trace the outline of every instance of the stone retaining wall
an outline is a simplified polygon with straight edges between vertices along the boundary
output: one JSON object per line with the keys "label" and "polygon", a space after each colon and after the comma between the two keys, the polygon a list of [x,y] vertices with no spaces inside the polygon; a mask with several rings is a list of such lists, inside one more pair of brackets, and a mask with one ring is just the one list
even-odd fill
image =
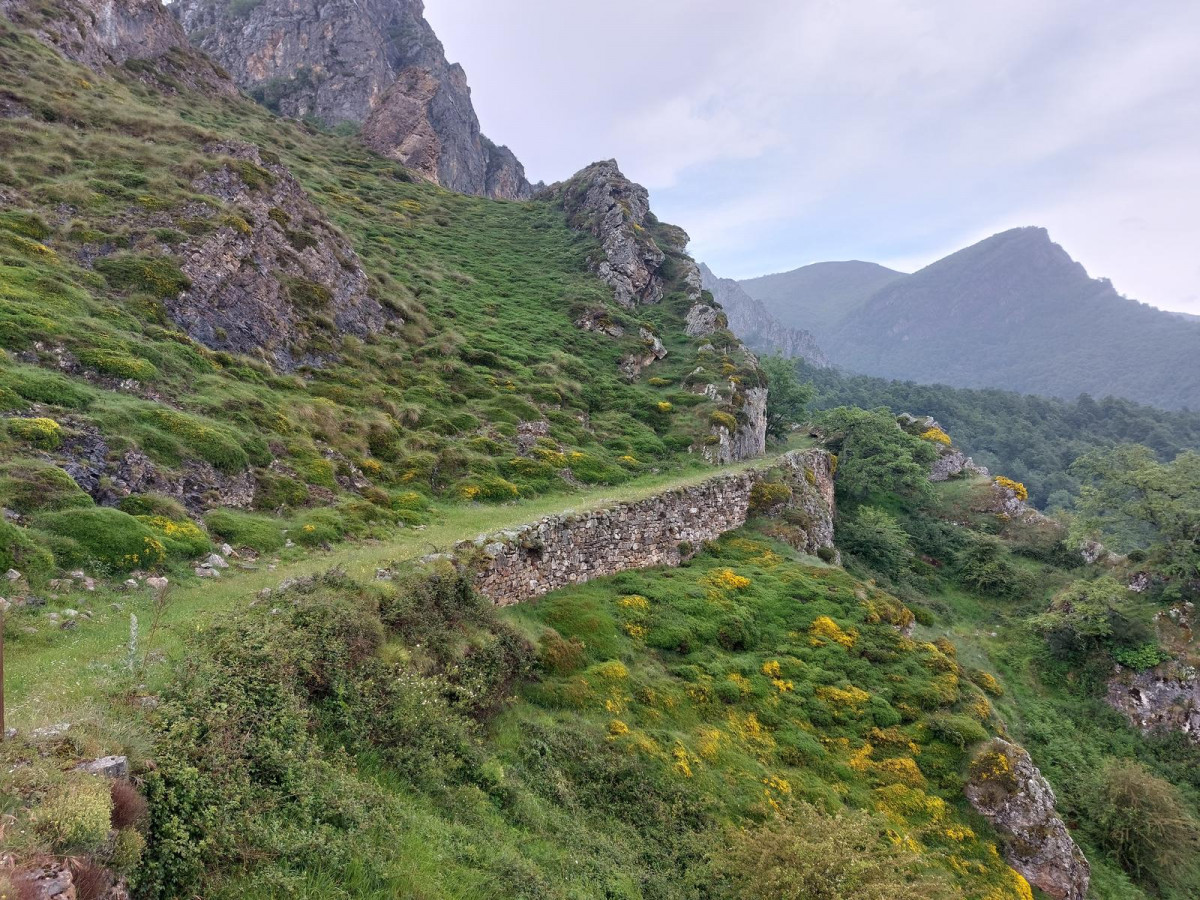
{"label": "stone retaining wall", "polygon": [[831,455],[821,449],[786,453],[774,468],[715,476],[695,486],[670,490],[650,498],[580,514],[548,517],[524,527],[460,543],[454,551],[459,561],[476,571],[476,589],[500,606],[521,602],[561,587],[632,569],[666,565],[675,566],[700,549],[700,545],[744,524],[750,511],[752,490],[761,482],[780,482],[791,491],[760,491],[756,499],[756,513],[765,501],[779,511],[790,508],[797,535],[796,546],[810,553],[832,545],[834,499]]}

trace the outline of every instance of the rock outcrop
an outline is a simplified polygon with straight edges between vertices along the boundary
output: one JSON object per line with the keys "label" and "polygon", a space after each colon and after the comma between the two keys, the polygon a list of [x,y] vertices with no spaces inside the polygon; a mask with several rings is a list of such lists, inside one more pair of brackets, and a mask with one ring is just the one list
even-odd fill
{"label": "rock outcrop", "polygon": [[1118,673],[1108,682],[1107,702],[1124,715],[1131,725],[1147,733],[1177,731],[1181,732],[1194,742],[1200,743],[1200,673],[1193,667],[1177,662],[1171,662],[1152,670],[1136,672],[1118,666]]}
{"label": "rock outcrop", "polygon": [[571,227],[591,234],[600,241],[604,257],[593,262],[595,270],[602,280],[612,288],[614,300],[625,309],[633,309],[640,305],[658,303],[663,298],[666,279],[662,270],[668,258],[648,229],[652,223],[647,189],[623,176],[615,159],[591,164],[567,181],[552,186],[542,195],[561,204]]}
{"label": "rock outcrop", "polygon": [[751,511],[753,488],[764,480],[775,479],[791,491],[780,506],[803,511],[806,528],[793,545],[812,554],[833,544],[834,493],[831,458],[824,450],[808,450],[786,453],[776,469],[719,475],[699,485],[670,491],[645,499],[579,515],[548,517],[523,528],[463,542],[455,548],[455,558],[474,573],[477,590],[498,605],[510,605],[539,596],[557,588],[632,569],[678,564],[700,549],[700,545],[744,524]]}
{"label": "rock outcrop", "polygon": [[1057,900],[1085,900],[1090,878],[1090,866],[1056,812],[1054,792],[1024,749],[1001,739],[994,739],[985,746],[972,762],[965,792],[972,806],[991,823],[1003,837],[1006,857],[1010,865],[1033,885]]}
{"label": "rock outcrop", "polygon": [[496,146],[481,133],[463,68],[446,60],[443,46],[424,17],[422,0],[270,0],[233,4],[225,0],[176,0],[175,12],[194,44],[220,62],[249,94],[281,114],[297,118],[311,117],[330,125],[361,125],[363,140],[378,152],[401,161],[427,179],[453,191],[505,199],[525,199],[534,193],[521,165],[507,148]]}
{"label": "rock outcrop", "polygon": [[978,465],[960,449],[947,446],[931,464],[930,481],[935,482],[942,482],[964,475],[969,476],[973,475],[986,476],[990,473],[987,468]]}
{"label": "rock outcrop", "polygon": [[759,353],[780,355],[787,358],[802,358],[810,365],[819,368],[827,368],[831,365],[810,331],[785,326],[772,316],[761,302],[749,296],[737,281],[717,277],[705,264],[699,266],[703,288],[711,293],[726,315],[727,327],[749,347]]}
{"label": "rock outcrop", "polygon": [[287,371],[302,363],[315,364],[336,347],[339,334],[366,336],[383,329],[386,319],[382,306],[368,294],[368,279],[351,245],[326,220],[288,170],[250,144],[228,142],[206,146],[206,153],[228,159],[220,168],[199,177],[192,186],[199,193],[209,195],[238,210],[237,217],[225,216],[216,231],[182,245],[182,267],[191,287],[167,303],[168,313],[190,336],[211,348],[249,354],[263,354],[274,366]]}
{"label": "rock outcrop", "polygon": [[202,55],[192,52],[184,31],[159,0],[0,0],[0,12],[19,26],[28,28],[41,40],[54,47],[66,57],[97,71],[135,61],[153,61],[165,73],[192,86],[205,88],[226,94],[236,94],[236,89],[227,76]]}

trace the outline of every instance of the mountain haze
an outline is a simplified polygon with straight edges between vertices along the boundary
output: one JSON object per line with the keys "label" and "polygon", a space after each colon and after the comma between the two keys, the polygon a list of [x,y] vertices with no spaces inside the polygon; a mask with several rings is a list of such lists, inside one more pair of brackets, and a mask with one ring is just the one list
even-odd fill
{"label": "mountain haze", "polygon": [[820,368],[827,367],[830,363],[810,331],[784,325],[767,310],[765,304],[751,297],[735,280],[719,278],[705,265],[701,263],[702,287],[712,293],[727,315],[729,329],[755,351],[792,358],[802,358],[810,365]]}
{"label": "mountain haze", "polygon": [[[1082,394],[1113,395],[1168,408],[1200,407],[1200,325],[1121,296],[1107,280],[1091,278],[1043,228],[1029,227],[1002,232],[906,276],[862,268],[868,264],[834,263],[744,282],[746,289],[779,315],[807,321],[836,365],[864,374],[965,387],[1001,387],[1016,391],[1069,398]],[[830,283],[820,275],[839,275],[836,288],[811,288]],[[883,282],[870,290],[867,272]]]}
{"label": "mountain haze", "polygon": [[744,280],[739,282],[750,296],[762,302],[769,313],[786,325],[805,328],[821,340],[849,313],[863,304],[876,291],[891,283],[904,277],[903,273],[870,262],[854,261],[836,261],[815,263],[791,271]]}

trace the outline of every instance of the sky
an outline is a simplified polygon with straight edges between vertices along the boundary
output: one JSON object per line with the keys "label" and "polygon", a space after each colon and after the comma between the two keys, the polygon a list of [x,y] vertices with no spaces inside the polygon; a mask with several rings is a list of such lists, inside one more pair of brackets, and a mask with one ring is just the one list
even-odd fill
{"label": "sky", "polygon": [[739,0],[426,0],[426,14],[452,60],[464,64],[485,134],[515,150],[532,180],[558,181],[597,159],[616,158],[627,176],[649,188],[655,214],[688,230],[692,254],[724,277],[749,277],[825,260],[863,259],[910,271],[1006,228],[1039,224],[1095,277],[1109,277],[1123,294],[1162,308],[1200,314],[1200,0]]}

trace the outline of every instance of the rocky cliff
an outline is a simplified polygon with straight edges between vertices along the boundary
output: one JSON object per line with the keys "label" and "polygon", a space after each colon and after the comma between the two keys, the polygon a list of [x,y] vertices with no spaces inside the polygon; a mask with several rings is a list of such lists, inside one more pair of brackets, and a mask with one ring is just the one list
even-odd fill
{"label": "rocky cliff", "polygon": [[726,315],[729,329],[737,335],[752,349],[760,353],[780,355],[789,358],[802,358],[809,364],[818,368],[827,368],[830,364],[813,335],[805,330],[784,325],[772,315],[760,301],[753,299],[735,280],[719,278],[705,265],[701,263],[702,287],[711,293]]}
{"label": "rocky cliff", "polygon": [[1054,792],[1024,749],[1001,739],[994,739],[972,761],[966,794],[973,807],[990,822],[1005,839],[1005,854],[1009,863],[1034,886],[1057,900],[1085,900],[1090,879],[1090,866],[1056,812]]}
{"label": "rocky cliff", "polygon": [[193,88],[204,88],[218,93],[233,94],[236,89],[227,76],[203,56],[191,51],[186,35],[159,0],[0,0],[0,13],[21,27],[29,30],[68,58],[98,71],[110,66],[138,62],[154,62],[156,69]]}
{"label": "rocky cliff", "polygon": [[[614,302],[627,312],[669,300],[665,305],[683,314],[672,323],[689,337],[707,340],[697,348],[697,365],[690,380],[693,390],[725,408],[711,420],[711,431],[701,449],[706,459],[719,465],[760,455],[765,451],[767,392],[758,363],[752,352],[727,328],[727,318],[704,297],[701,269],[685,250],[690,239],[682,228],[659,222],[650,209],[648,191],[625,176],[614,159],[592,164],[566,181],[551,186],[537,196],[561,206],[571,228],[591,234],[601,245],[588,264],[611,289]],[[668,353],[659,337],[640,327],[644,348],[624,359],[621,369],[628,378],[636,378],[645,368]],[[575,321],[578,327],[619,337],[625,331],[604,308],[591,308]]]}
{"label": "rocky cliff", "polygon": [[235,3],[224,0],[177,0],[175,12],[194,44],[220,62],[247,92],[279,113],[296,118],[311,117],[329,125],[351,124],[362,127],[363,140],[376,151],[403,162],[429,180],[453,191],[505,199],[524,199],[534,192],[519,161],[506,147],[498,147],[482,135],[463,68],[446,60],[443,47],[425,18],[422,0],[263,0]]}
{"label": "rocky cliff", "polygon": [[1200,675],[1194,667],[1178,662],[1171,662],[1152,670],[1137,672],[1121,667],[1116,675],[1108,683],[1107,702],[1125,716],[1132,725],[1147,733],[1177,731],[1186,735],[1194,742],[1200,743]]}

